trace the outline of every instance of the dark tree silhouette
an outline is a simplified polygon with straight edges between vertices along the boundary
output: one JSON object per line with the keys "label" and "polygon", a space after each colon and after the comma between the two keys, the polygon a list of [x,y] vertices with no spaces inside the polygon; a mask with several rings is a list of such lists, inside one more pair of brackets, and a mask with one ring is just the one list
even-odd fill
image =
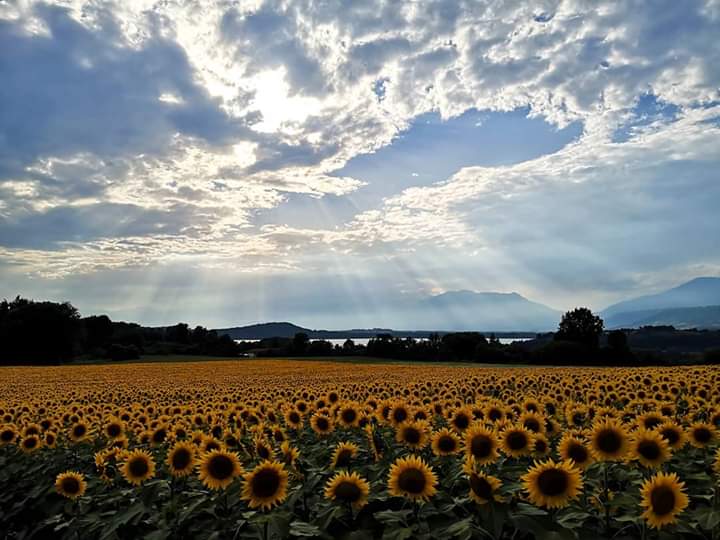
{"label": "dark tree silhouette", "polygon": [[3,300],[0,304],[0,343],[2,348],[0,352],[1,364],[57,364],[71,359],[81,346],[82,327],[77,309],[69,303],[37,302],[18,297],[12,301]]}
{"label": "dark tree silhouette", "polygon": [[300,354],[304,353],[307,349],[309,345],[310,340],[308,334],[303,332],[299,332],[295,334],[292,343],[292,349],[295,354]]}
{"label": "dark tree silhouette", "polygon": [[590,309],[582,307],[565,313],[562,318],[559,324],[558,330],[555,335],[555,340],[560,341],[569,341],[583,344],[591,348],[597,348],[599,343],[599,339],[603,332],[604,326],[603,320],[598,316],[594,315]]}
{"label": "dark tree silhouette", "polygon": [[628,346],[628,339],[626,334],[621,330],[614,330],[608,333],[608,346],[612,349],[616,351],[627,351],[629,347]]}

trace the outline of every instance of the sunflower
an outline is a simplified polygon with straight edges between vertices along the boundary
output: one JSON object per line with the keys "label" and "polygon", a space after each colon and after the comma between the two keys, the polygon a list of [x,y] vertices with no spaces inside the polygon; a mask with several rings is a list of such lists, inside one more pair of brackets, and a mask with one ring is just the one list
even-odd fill
{"label": "sunflower", "polygon": [[256,456],[262,460],[267,460],[273,458],[273,451],[272,447],[268,441],[263,437],[257,438],[254,442],[254,452]]}
{"label": "sunflower", "polygon": [[17,429],[14,425],[10,424],[5,424],[0,429],[0,445],[4,445],[9,444],[15,441],[18,435]]}
{"label": "sunflower", "polygon": [[509,426],[502,431],[500,436],[501,440],[501,446],[504,453],[509,456],[515,458],[530,454],[532,450],[534,437],[532,432],[521,426]]}
{"label": "sunflower", "polygon": [[155,472],[155,463],[151,455],[145,451],[137,449],[127,455],[121,469],[122,474],[129,483],[136,485],[140,485],[144,481],[154,476]]}
{"label": "sunflower", "polygon": [[543,433],[545,429],[545,418],[536,412],[529,411],[522,414],[519,419],[519,423],[523,425],[527,429],[535,433]]}
{"label": "sunflower", "polygon": [[626,429],[616,420],[610,419],[606,419],[595,424],[590,435],[590,441],[591,451],[595,459],[599,461],[616,461],[621,460],[625,457],[628,447],[628,435]]}
{"label": "sunflower", "polygon": [[629,451],[631,458],[637,460],[645,467],[654,468],[658,467],[671,457],[670,448],[668,443],[661,435],[658,431],[650,431],[643,429],[639,429],[632,434]]}
{"label": "sunflower", "polygon": [[356,444],[349,442],[340,442],[335,449],[332,456],[332,469],[341,468],[347,468],[353,458],[357,456],[359,448]]}
{"label": "sunflower", "polygon": [[678,450],[685,446],[687,442],[687,437],[683,429],[672,422],[666,422],[657,428],[660,434],[668,443],[672,450]]}
{"label": "sunflower", "polygon": [[478,464],[482,465],[494,462],[498,457],[498,449],[499,443],[497,435],[494,431],[488,429],[479,424],[474,424],[464,433],[464,446],[466,455],[473,457]]}
{"label": "sunflower", "polygon": [[290,467],[294,467],[295,463],[298,458],[300,454],[300,450],[296,447],[290,444],[290,441],[284,441],[280,447],[280,453],[282,454],[283,462]]}
{"label": "sunflower", "polygon": [[391,424],[395,427],[409,419],[410,415],[410,412],[406,405],[401,402],[398,402],[391,405],[388,418]]}
{"label": "sunflower", "polygon": [[582,469],[585,469],[592,464],[594,460],[590,451],[584,442],[579,438],[567,433],[562,437],[558,446],[558,452],[562,460],[572,460],[576,466]]}
{"label": "sunflower", "polygon": [[57,441],[57,437],[55,433],[51,431],[46,431],[43,436],[44,440],[44,446],[52,448],[53,447],[55,447]]}
{"label": "sunflower", "polygon": [[360,419],[360,413],[356,404],[352,402],[346,402],[338,407],[338,412],[337,417],[340,424],[345,427],[357,427]]}
{"label": "sunflower", "polygon": [[78,421],[72,425],[69,431],[68,435],[71,441],[77,443],[82,441],[88,438],[90,434],[88,424],[83,421]]}
{"label": "sunflower", "polygon": [[200,445],[200,453],[206,453],[210,452],[214,450],[219,450],[224,449],[223,442],[209,435],[204,435],[202,441]]}
{"label": "sunflower", "polygon": [[396,496],[403,496],[414,501],[428,501],[436,492],[437,478],[431,467],[426,464],[422,459],[416,456],[410,456],[406,458],[398,458],[391,467],[388,479],[388,488],[391,495]]}
{"label": "sunflower", "polygon": [[720,475],[720,450],[719,448],[716,452],[715,457],[713,464],[713,469],[716,474]]}
{"label": "sunflower", "polygon": [[397,427],[396,434],[396,441],[414,450],[418,450],[423,448],[427,445],[429,428],[427,423],[419,421],[407,421],[402,423]]}
{"label": "sunflower", "polygon": [[450,426],[459,433],[464,432],[470,425],[473,421],[473,416],[471,408],[467,407],[461,407],[455,411],[450,418],[449,421]]}
{"label": "sunflower", "polygon": [[486,407],[485,412],[485,417],[489,420],[494,423],[504,419],[506,414],[504,409],[498,405],[490,405]]}
{"label": "sunflower", "polygon": [[70,499],[75,499],[82,496],[86,492],[87,485],[83,475],[81,473],[73,471],[67,471],[57,475],[55,483],[55,488],[58,494]]}
{"label": "sunflower", "polygon": [[271,509],[275,505],[281,503],[287,496],[288,474],[283,465],[275,461],[265,461],[258,465],[250,472],[244,475],[244,485],[241,497],[244,500],[248,501],[249,506],[254,509],[259,507],[265,510]]}
{"label": "sunflower", "polygon": [[195,465],[196,459],[195,455],[196,451],[196,447],[188,442],[176,442],[167,454],[166,462],[172,476],[177,477],[184,477],[189,475],[193,470]]}
{"label": "sunflower", "polygon": [[482,473],[471,471],[468,476],[469,486],[469,495],[472,500],[481,505],[486,504],[493,500],[501,502],[502,498],[496,494],[502,483],[497,477]]}
{"label": "sunflower", "polygon": [[311,427],[315,433],[319,436],[326,436],[334,430],[334,426],[332,420],[328,417],[321,414],[316,413],[311,416],[310,423]]}
{"label": "sunflower", "polygon": [[460,440],[455,433],[446,428],[444,428],[432,434],[431,443],[431,447],[434,454],[438,456],[446,456],[458,453],[460,450]]}
{"label": "sunflower", "polygon": [[539,457],[547,455],[551,450],[549,442],[547,438],[544,433],[536,433],[534,437],[532,449],[532,455]]}
{"label": "sunflower", "polygon": [[339,472],[326,483],[324,494],[327,499],[352,505],[356,510],[361,508],[367,504],[367,498],[369,494],[370,487],[367,481],[356,473]]}
{"label": "sunflower", "polygon": [[564,461],[559,463],[550,460],[540,463],[536,462],[522,478],[523,487],[528,493],[530,501],[537,506],[551,508],[562,508],[567,506],[571,500],[577,498],[583,486],[580,470],[574,467],[572,461]]}
{"label": "sunflower", "polygon": [[297,410],[293,409],[289,409],[285,412],[284,416],[286,424],[289,428],[296,429],[301,429],[303,421],[301,414]]}
{"label": "sunflower", "polygon": [[639,427],[648,430],[652,430],[666,422],[667,419],[660,414],[653,412],[643,414],[636,419],[637,423]]}
{"label": "sunflower", "polygon": [[103,428],[103,432],[108,439],[115,439],[123,435],[125,428],[124,423],[115,417],[110,417],[106,422]]}
{"label": "sunflower", "polygon": [[689,502],[688,497],[684,492],[684,482],[680,482],[678,476],[674,473],[665,473],[661,472],[644,482],[640,490],[642,499],[640,505],[645,509],[642,515],[651,527],[658,528],[675,522],[677,515],[687,507]]}
{"label": "sunflower", "polygon": [[199,461],[199,466],[198,477],[207,488],[217,490],[224,489],[231,484],[236,477],[240,475],[243,471],[237,454],[223,450],[213,450],[202,455]]}
{"label": "sunflower", "polygon": [[707,423],[697,422],[692,424],[688,430],[688,437],[691,444],[698,448],[703,448],[713,443],[716,438],[717,433],[714,425]]}
{"label": "sunflower", "polygon": [[164,443],[168,435],[168,427],[163,424],[157,426],[152,432],[150,436],[150,443],[154,446],[160,445]]}
{"label": "sunflower", "polygon": [[31,435],[21,439],[20,446],[23,452],[27,453],[31,453],[36,451],[42,447],[42,440],[36,435]]}

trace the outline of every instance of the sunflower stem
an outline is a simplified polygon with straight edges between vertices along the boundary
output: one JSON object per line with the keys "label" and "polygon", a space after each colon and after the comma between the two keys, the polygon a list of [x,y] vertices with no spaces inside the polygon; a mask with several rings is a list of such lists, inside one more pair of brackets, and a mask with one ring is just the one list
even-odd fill
{"label": "sunflower stem", "polygon": [[605,462],[603,465],[603,499],[605,518],[605,526],[606,534],[609,538],[611,531],[610,515],[609,496],[609,482],[608,475],[609,463]]}

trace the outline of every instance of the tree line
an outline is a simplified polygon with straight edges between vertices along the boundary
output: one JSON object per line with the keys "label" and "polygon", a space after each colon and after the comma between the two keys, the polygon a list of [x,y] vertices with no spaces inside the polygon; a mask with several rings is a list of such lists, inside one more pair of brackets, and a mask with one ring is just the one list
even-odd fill
{"label": "tree line", "polygon": [[[650,365],[684,363],[720,363],[720,332],[680,332],[671,327],[654,327],[629,332],[641,347],[630,347],[626,330],[605,331],[602,319],[586,308],[577,308],[564,314],[555,332],[539,335],[533,340],[504,345],[492,333],[488,336],[479,332],[457,332],[441,335],[432,333],[425,339],[401,338],[379,333],[364,346],[349,339],[339,346],[325,340],[311,340],[306,333],[298,333],[292,338],[271,338],[253,342],[236,342],[227,335],[199,326],[192,328],[186,323],[152,328],[133,323],[113,321],[106,315],[83,317],[72,304],[17,298],[0,302],[0,365],[30,364],[43,365],[64,363],[79,359],[130,360],[145,355],[190,355],[237,357],[242,355],[306,357],[361,356],[409,361],[474,362],[501,364],[602,365]],[[699,349],[698,344],[714,346]]]}
{"label": "tree line", "polygon": [[167,327],[151,328],[132,323],[113,321],[106,315],[82,317],[76,308],[68,302],[61,303],[29,300],[18,296],[13,300],[0,302],[0,365],[29,364],[45,365],[65,363],[77,358],[121,360],[136,359],[143,354],[178,354],[216,356],[237,356],[241,349],[231,338],[200,326],[193,328],[184,323]]}

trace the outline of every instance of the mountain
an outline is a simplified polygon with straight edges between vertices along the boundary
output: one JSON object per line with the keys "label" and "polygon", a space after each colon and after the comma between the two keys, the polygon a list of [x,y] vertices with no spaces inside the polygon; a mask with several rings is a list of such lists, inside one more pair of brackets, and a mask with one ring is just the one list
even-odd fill
{"label": "mountain", "polygon": [[533,302],[516,293],[478,292],[462,290],[448,292],[427,298],[419,302],[415,312],[408,316],[416,328],[438,328],[450,330],[517,331],[530,331],[537,332],[555,329],[561,317],[561,312],[539,303]]}
{"label": "mountain", "polygon": [[[703,307],[673,308],[656,311],[652,311],[649,315],[647,311],[623,313],[618,315],[627,316],[629,323],[622,326],[629,327],[654,326],[672,326],[679,330],[683,330],[697,328],[716,330],[720,329],[720,306],[701,306]],[[630,317],[637,314],[637,317]]]}
{"label": "mountain", "polygon": [[[711,309],[697,309],[707,307],[720,306],[720,278],[712,277],[700,277],[676,287],[660,293],[640,297],[611,305],[601,313],[607,328],[634,327],[650,324],[653,320],[659,324],[674,324],[670,322],[661,323],[660,321],[674,321],[679,327],[683,327],[687,321],[694,321],[693,327],[711,327],[715,312]],[[680,308],[695,308],[691,311],[675,311]]]}
{"label": "mountain", "polygon": [[531,301],[516,293],[477,292],[460,290],[413,300],[402,306],[402,327],[416,330],[394,330],[386,328],[339,330],[313,330],[287,322],[273,322],[240,327],[217,329],[218,334],[228,334],[234,339],[260,339],[272,337],[292,337],[299,332],[306,332],[312,339],[355,338],[370,338],[382,333],[387,333],[399,337],[425,337],[431,332],[473,331],[494,332],[500,337],[524,337],[556,328],[561,316],[561,312]]}

